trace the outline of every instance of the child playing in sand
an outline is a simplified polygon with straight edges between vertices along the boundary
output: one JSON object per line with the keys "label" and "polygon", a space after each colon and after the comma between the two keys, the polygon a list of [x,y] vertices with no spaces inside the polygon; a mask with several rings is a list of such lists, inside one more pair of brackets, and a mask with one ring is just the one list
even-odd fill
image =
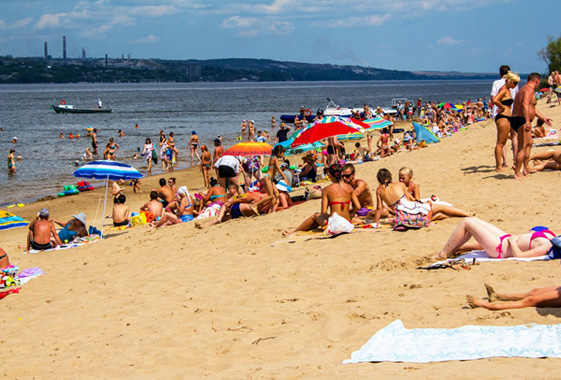
{"label": "child playing in sand", "polygon": [[412,181],[413,171],[408,167],[402,167],[398,173],[399,182],[403,182],[415,200],[420,200],[420,188],[418,184],[416,184]]}

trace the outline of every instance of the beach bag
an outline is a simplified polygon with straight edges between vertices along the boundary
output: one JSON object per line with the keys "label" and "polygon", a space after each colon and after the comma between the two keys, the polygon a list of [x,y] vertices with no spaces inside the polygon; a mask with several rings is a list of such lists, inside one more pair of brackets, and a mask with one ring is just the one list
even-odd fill
{"label": "beach bag", "polygon": [[154,148],[152,151],[152,156],[151,158],[155,165],[156,164],[158,163],[158,158]]}
{"label": "beach bag", "polygon": [[430,225],[430,221],[429,216],[422,213],[412,214],[406,212],[396,207],[395,213],[394,226],[393,231],[405,231],[409,229],[418,229],[423,227],[427,227]]}
{"label": "beach bag", "polygon": [[327,226],[323,234],[327,236],[332,236],[337,235],[343,233],[351,233],[354,227],[350,222],[343,217],[335,213],[328,219]]}
{"label": "beach bag", "polygon": [[550,259],[561,259],[561,235],[550,240],[552,244],[552,248],[548,251],[548,255]]}

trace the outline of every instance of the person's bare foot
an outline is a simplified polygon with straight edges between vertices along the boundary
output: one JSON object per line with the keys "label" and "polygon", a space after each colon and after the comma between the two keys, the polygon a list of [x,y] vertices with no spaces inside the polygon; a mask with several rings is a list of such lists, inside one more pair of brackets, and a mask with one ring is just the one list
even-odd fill
{"label": "person's bare foot", "polygon": [[474,297],[470,295],[466,295],[466,299],[469,307],[473,309],[475,308],[479,308],[480,306],[477,301]]}
{"label": "person's bare foot", "polygon": [[508,168],[509,167],[507,163],[503,163],[502,166],[504,168]]}
{"label": "person's bare foot", "polygon": [[440,260],[445,260],[449,257],[441,252],[436,255],[432,256],[433,259]]}
{"label": "person's bare foot", "polygon": [[514,179],[517,180],[521,180],[525,179],[525,176],[523,174],[519,174],[515,173],[514,175]]}
{"label": "person's bare foot", "polygon": [[287,237],[291,235],[294,231],[289,231],[287,230],[282,232],[283,237]]}
{"label": "person's bare foot", "polygon": [[524,171],[524,175],[532,174],[533,173],[537,172],[537,170],[533,169],[532,169],[528,167],[529,168],[525,168]]}
{"label": "person's bare foot", "polygon": [[490,302],[493,302],[497,300],[496,298],[496,294],[493,287],[487,284],[484,284],[485,287],[487,292],[488,296]]}
{"label": "person's bare foot", "polygon": [[501,167],[496,167],[495,170],[498,174],[499,173],[503,172],[503,168]]}

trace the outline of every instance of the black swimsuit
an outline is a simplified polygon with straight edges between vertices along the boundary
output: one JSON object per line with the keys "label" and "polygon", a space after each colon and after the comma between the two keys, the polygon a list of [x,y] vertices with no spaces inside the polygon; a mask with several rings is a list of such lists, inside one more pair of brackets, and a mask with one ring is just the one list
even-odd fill
{"label": "black swimsuit", "polygon": [[526,122],[526,121],[525,117],[521,116],[512,116],[511,119],[511,128],[515,131],[517,132],[520,127],[523,126]]}
{"label": "black swimsuit", "polygon": [[[514,100],[511,98],[508,99],[502,100],[500,101],[504,106],[509,107],[513,105]],[[506,115],[498,114],[497,116],[496,114],[495,121],[496,121],[502,118],[504,118],[510,121],[511,117]]]}

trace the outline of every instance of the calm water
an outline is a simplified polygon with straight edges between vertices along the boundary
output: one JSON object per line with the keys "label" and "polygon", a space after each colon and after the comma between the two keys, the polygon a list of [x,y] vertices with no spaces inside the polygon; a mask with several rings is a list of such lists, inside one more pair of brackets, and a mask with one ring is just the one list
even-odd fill
{"label": "calm water", "polygon": [[[167,133],[174,130],[176,144],[180,149],[179,169],[189,166],[187,144],[192,130],[196,130],[203,143],[212,146],[211,142],[218,134],[223,136],[226,147],[233,145],[243,119],[254,120],[257,129],[270,128],[270,118],[274,115],[278,123],[281,114],[296,113],[302,105],[314,111],[326,107],[328,97],[340,104],[357,105],[367,103],[377,106],[390,106],[392,98],[402,98],[457,102],[489,95],[492,81],[385,81],[381,82],[217,83],[178,84],[174,83],[140,84],[75,84],[53,85],[0,85],[0,124],[5,130],[0,132],[0,150],[4,162],[0,169],[0,205],[29,201],[39,197],[60,192],[64,185],[75,184],[77,180],[72,176],[76,160],[80,160],[85,148],[91,146],[90,138],[85,137],[88,126],[97,127],[100,153],[111,136],[120,146],[116,160],[129,163],[141,171],[146,171],[145,160],[132,160],[132,156],[148,136],[156,143],[161,128]],[[51,104],[58,104],[62,98],[77,107],[94,107],[98,98],[103,99],[104,107],[113,108],[112,114],[57,114],[49,108]],[[8,175],[5,160],[12,146],[23,161],[17,164],[17,175]],[[58,138],[60,132],[80,134],[84,137],[72,140]],[[118,129],[125,131],[126,137],[118,137]],[[13,136],[18,136],[18,144],[10,144]],[[160,174],[159,166],[151,174]],[[140,129],[135,129],[135,123],[139,123]]]}

